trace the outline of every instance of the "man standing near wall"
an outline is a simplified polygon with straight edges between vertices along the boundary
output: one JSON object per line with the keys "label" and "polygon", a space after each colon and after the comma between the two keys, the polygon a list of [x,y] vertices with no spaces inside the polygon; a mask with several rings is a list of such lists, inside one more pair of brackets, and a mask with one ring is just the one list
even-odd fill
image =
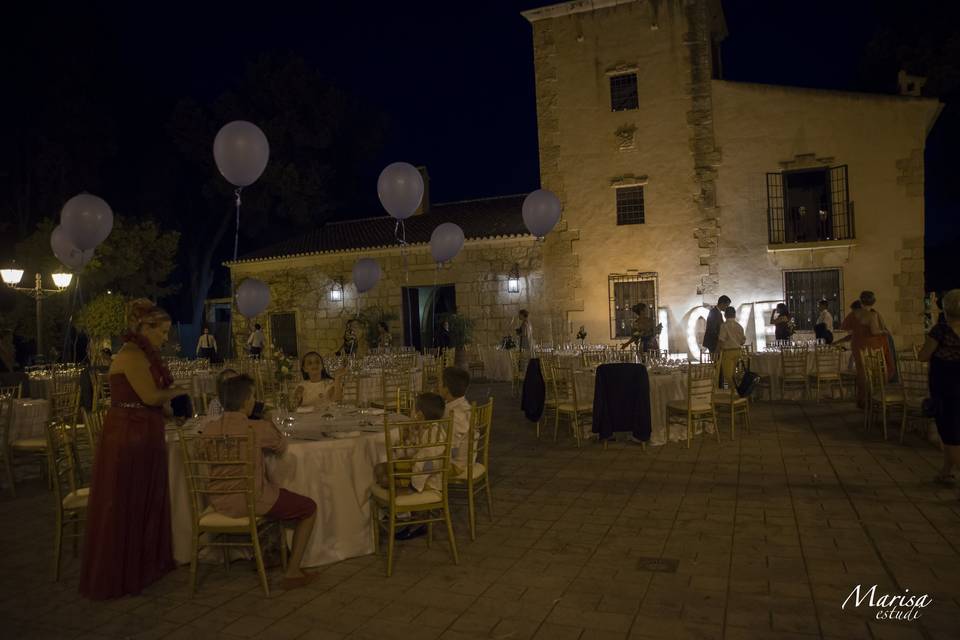
{"label": "man standing near wall", "polygon": [[719,336],[721,327],[724,321],[724,313],[731,302],[730,298],[725,295],[721,295],[718,300],[717,305],[710,310],[706,323],[706,328],[703,339],[703,346],[710,351],[713,362],[718,362],[720,354],[719,349]]}

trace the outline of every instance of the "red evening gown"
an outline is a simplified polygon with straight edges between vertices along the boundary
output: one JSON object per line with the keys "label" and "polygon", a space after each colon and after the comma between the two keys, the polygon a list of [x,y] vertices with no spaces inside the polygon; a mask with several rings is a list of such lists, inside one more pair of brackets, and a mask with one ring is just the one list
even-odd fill
{"label": "red evening gown", "polygon": [[[159,407],[148,407],[143,404],[123,374],[110,375],[111,405],[105,418],[101,439],[95,458],[87,516],[79,592],[90,599],[101,600],[139,592],[174,568],[168,478],[168,467],[163,413]],[[159,387],[164,387],[160,373],[151,369]]]}

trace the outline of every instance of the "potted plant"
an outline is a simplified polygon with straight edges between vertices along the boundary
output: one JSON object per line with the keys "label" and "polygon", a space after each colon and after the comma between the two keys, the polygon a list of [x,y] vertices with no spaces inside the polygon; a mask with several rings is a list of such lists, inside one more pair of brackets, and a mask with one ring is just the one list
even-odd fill
{"label": "potted plant", "polygon": [[449,322],[449,328],[451,345],[455,350],[455,366],[466,370],[468,365],[465,345],[472,343],[473,320],[464,317],[455,313],[450,313],[441,315],[440,322]]}

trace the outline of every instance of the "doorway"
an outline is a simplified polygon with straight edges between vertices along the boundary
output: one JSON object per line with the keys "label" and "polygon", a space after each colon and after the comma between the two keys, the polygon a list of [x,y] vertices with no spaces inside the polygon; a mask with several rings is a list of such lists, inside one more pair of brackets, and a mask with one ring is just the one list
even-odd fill
{"label": "doorway", "polygon": [[456,304],[455,285],[451,284],[444,285],[417,287],[406,287],[402,288],[403,324],[404,329],[403,342],[404,346],[411,346],[420,351],[429,350],[435,347],[435,335],[442,315],[456,312]]}

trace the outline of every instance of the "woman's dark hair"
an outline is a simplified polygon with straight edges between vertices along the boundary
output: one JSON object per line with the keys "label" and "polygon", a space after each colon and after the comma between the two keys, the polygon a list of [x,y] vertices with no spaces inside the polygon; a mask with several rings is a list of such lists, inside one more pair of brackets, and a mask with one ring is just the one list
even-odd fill
{"label": "woman's dark hair", "polygon": [[262,328],[260,324],[255,324],[254,326],[255,330],[261,330]]}
{"label": "woman's dark hair", "polygon": [[648,306],[644,303],[637,303],[631,307],[631,311],[638,315],[642,315],[646,310]]}
{"label": "woman's dark hair", "polygon": [[220,400],[225,411],[240,411],[247,400],[254,392],[255,388],[255,384],[253,379],[246,375],[240,375],[223,381],[220,390],[221,397]]}
{"label": "woman's dark hair", "polygon": [[784,303],[778,303],[776,307],[776,312],[781,315],[789,313],[787,305]]}
{"label": "woman's dark hair", "polygon": [[818,306],[829,307],[829,303],[827,299],[820,299],[818,302]]}
{"label": "woman's dark hair", "polygon": [[381,321],[377,323],[379,327],[388,332],[389,332],[389,327],[387,323],[383,321]]}
{"label": "woman's dark hair", "polygon": [[316,355],[320,359],[321,365],[321,379],[333,379],[333,376],[329,374],[325,366],[325,362],[320,353],[314,351],[310,351],[303,355],[300,363],[302,376],[304,380],[309,380],[309,376],[305,370],[304,365],[306,358],[312,355]]}
{"label": "woman's dark hair", "polygon": [[865,290],[861,292],[859,298],[862,305],[867,306],[871,306],[876,304],[876,296],[874,292],[869,290]]}

